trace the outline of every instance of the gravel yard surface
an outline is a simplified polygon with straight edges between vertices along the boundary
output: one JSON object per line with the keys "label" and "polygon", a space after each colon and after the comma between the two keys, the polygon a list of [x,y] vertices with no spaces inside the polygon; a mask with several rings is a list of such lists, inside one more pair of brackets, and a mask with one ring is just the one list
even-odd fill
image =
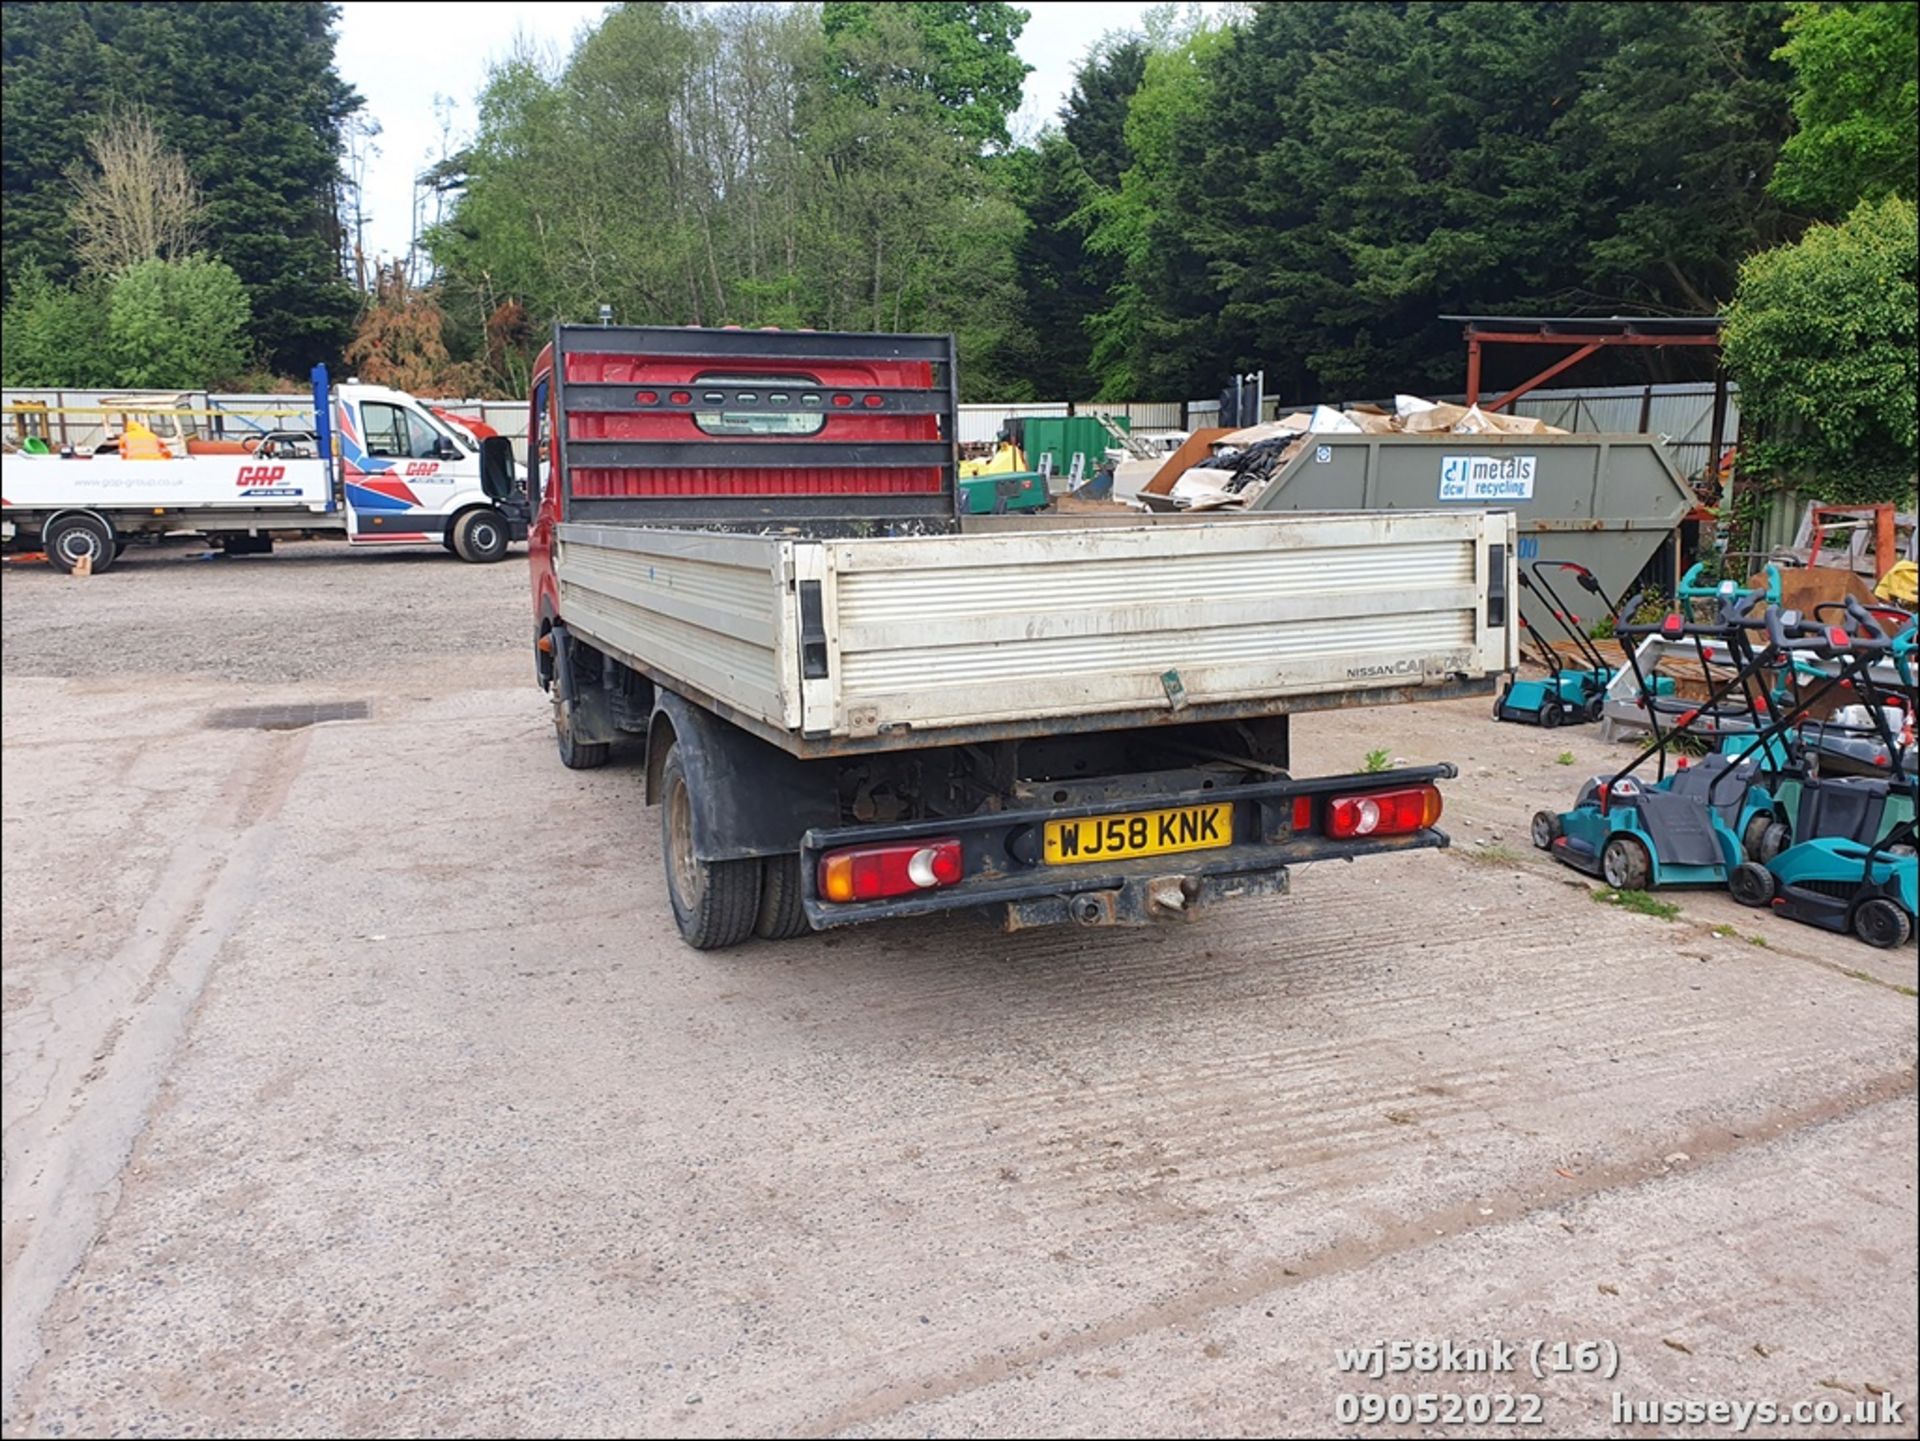
{"label": "gravel yard surface", "polygon": [[[364,554],[317,542],[232,562],[137,551],[88,581],[9,567],[4,582],[5,1434],[583,1434],[1727,1434],[1723,1425],[1623,1426],[1614,1401],[1901,1402],[1902,1425],[1756,1425],[1749,1434],[1912,1435],[1916,1387],[1916,962],[1690,892],[1671,921],[1622,910],[1527,845],[1527,817],[1624,752],[1584,726],[1549,733],[1492,723],[1482,701],[1303,717],[1295,725],[1300,772],[1354,769],[1369,750],[1461,766],[1446,795],[1453,849],[1299,869],[1290,896],[1221,907],[1165,929],[1002,933],[984,917],[939,918],[698,954],[675,937],[636,767],[563,771],[531,676],[524,562],[467,567],[434,550]],[[1345,1374],[1336,1352],[1400,1339],[1519,1344],[1517,1373]],[[1417,1397],[1538,1396],[1539,1425],[1357,1425],[1344,1407]],[[367,717],[283,731],[210,727],[225,707],[364,702]],[[1611,1345],[1618,1375],[1528,1374],[1532,1340]]]}

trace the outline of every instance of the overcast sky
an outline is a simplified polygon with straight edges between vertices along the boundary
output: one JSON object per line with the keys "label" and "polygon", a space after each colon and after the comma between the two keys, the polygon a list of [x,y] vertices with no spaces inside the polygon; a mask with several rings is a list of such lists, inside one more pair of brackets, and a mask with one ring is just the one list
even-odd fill
{"label": "overcast sky", "polygon": [[[367,115],[382,128],[364,172],[369,250],[391,257],[404,250],[411,234],[412,178],[439,153],[442,126],[435,112],[436,95],[450,102],[456,146],[474,120],[473,98],[483,84],[489,61],[504,56],[518,30],[565,55],[577,30],[602,14],[604,3],[504,3],[500,0],[465,0],[453,5],[402,0],[348,0],[342,5],[337,62],[341,73],[366,101]],[[1026,3],[1032,14],[1017,47],[1033,70],[1027,78],[1022,110],[1013,125],[1017,136],[1033,133],[1048,121],[1070,88],[1073,70],[1088,45],[1110,29],[1133,27],[1150,5],[1134,3]]]}

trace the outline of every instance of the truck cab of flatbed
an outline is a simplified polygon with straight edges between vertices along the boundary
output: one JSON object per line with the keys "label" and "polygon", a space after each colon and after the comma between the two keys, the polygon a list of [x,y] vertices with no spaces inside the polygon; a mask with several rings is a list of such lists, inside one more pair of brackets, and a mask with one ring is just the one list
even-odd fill
{"label": "truck cab of flatbed", "polygon": [[1185,916],[1208,900],[1284,892],[1293,863],[1444,845],[1439,787],[1451,765],[1305,779],[1290,773],[1289,718],[1296,712],[1487,694],[1515,661],[1513,515],[1475,510],[1215,518],[961,516],[956,502],[955,369],[950,337],[562,325],[535,366],[530,398],[528,477],[534,676],[550,701],[561,763],[589,770],[626,751],[645,767],[647,801],[660,807],[668,895],[682,937],[700,949],[945,908],[997,907],[1008,925],[1136,923]]}

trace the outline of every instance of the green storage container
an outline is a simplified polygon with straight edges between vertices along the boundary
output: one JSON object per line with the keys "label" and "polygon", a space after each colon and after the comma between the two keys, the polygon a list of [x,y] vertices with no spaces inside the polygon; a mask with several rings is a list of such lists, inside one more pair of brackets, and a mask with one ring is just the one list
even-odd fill
{"label": "green storage container", "polygon": [[[1116,443],[1100,419],[1088,416],[1068,417],[1027,417],[1024,422],[1024,451],[1029,468],[1039,470],[1047,468],[1041,459],[1042,455],[1051,457],[1050,474],[1055,492],[1067,489],[1076,456],[1081,457],[1081,481],[1089,480]],[[1113,420],[1123,431],[1130,428],[1129,420],[1114,416]]]}

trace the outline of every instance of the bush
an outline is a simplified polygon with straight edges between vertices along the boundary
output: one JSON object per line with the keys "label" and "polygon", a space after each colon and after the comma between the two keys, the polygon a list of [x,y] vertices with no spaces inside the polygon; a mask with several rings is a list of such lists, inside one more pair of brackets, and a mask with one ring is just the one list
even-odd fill
{"label": "bush", "polygon": [[109,295],[107,334],[117,386],[165,389],[203,388],[232,378],[245,370],[248,358],[245,339],[251,316],[250,304],[239,277],[224,263],[197,256],[178,261],[148,260],[115,277]]}
{"label": "bush", "polygon": [[1919,217],[1911,200],[1889,197],[1860,203],[1841,225],[1815,225],[1799,242],[1757,254],[1744,263],[1723,335],[1726,365],[1740,386],[1743,415],[1761,423],[1763,440],[1742,447],[1746,468],[1776,471],[1784,484],[1831,503],[1912,502],[1916,470],[1916,387],[1920,385],[1920,339],[1916,336],[1917,277],[1920,267]]}
{"label": "bush", "polygon": [[105,344],[106,310],[104,294],[95,288],[56,287],[35,267],[27,266],[17,278],[0,324],[0,377],[10,387],[95,387],[116,383]]}

